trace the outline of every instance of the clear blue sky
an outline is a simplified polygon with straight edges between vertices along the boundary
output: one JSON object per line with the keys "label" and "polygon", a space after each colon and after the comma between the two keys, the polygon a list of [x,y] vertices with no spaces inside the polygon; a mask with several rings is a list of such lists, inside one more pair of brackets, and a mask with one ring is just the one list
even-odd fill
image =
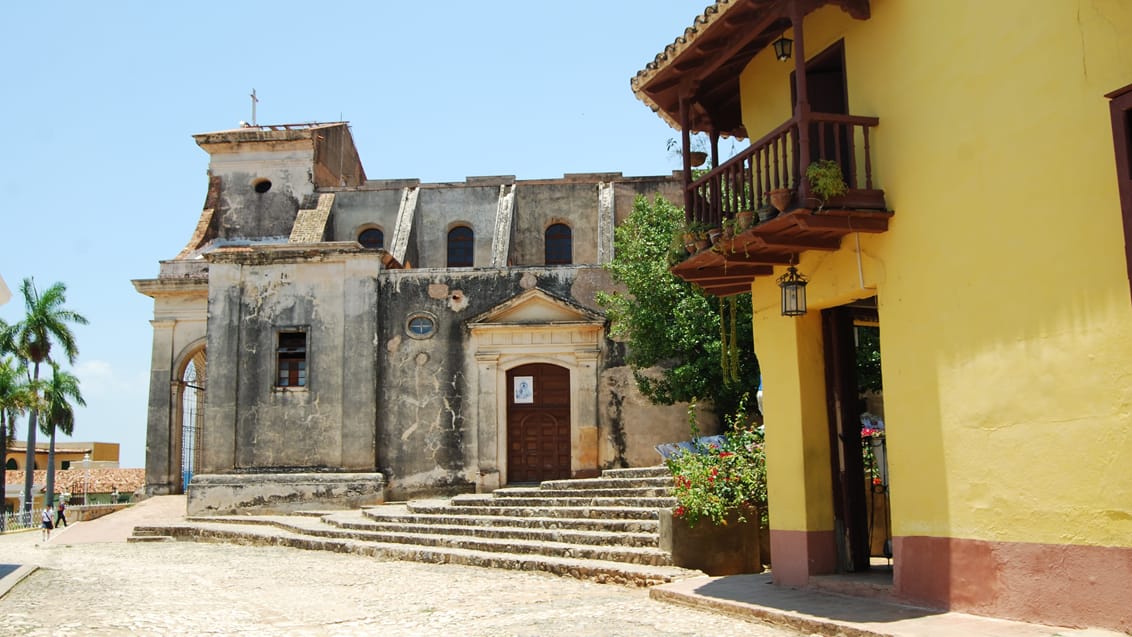
{"label": "clear blue sky", "polygon": [[466,176],[508,174],[522,178],[551,178],[574,172],[620,171],[627,175],[667,174],[680,167],[664,146],[676,133],[632,95],[628,80],[685,30],[709,2],[705,0],[573,0],[569,2],[436,0],[429,2],[209,2],[94,2],[12,3],[4,8],[5,33],[0,42],[3,90],[0,114],[6,132],[0,148],[0,272],[15,296],[0,312],[9,323],[22,317],[19,281],[31,275],[41,289],[59,280],[68,286],[67,306],[87,316],[91,325],[75,329],[81,353],[74,368],[89,406],[78,410],[74,440],[120,441],[122,467],[144,467],[152,301],[133,290],[131,279],[156,277],[159,260],[173,258],[186,243],[198,219],[206,193],[207,154],[194,144],[192,134],[233,128],[251,117],[249,92],[257,90],[259,124],[349,120],[369,179],[415,177],[427,182],[463,180]]}

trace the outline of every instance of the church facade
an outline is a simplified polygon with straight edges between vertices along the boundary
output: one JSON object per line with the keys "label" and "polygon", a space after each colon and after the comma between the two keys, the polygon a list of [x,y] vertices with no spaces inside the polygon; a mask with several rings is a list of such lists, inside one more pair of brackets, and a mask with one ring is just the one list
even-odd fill
{"label": "church facade", "polygon": [[636,196],[678,198],[681,190],[675,177],[625,177],[618,173],[570,175],[554,180],[517,180],[510,176],[469,178],[459,183],[424,184],[416,180],[368,180],[346,123],[258,126],[198,135],[194,139],[210,156],[208,192],[196,231],[177,257],[161,262],[158,278],[134,280],[136,290],[154,299],[153,343],[147,433],[146,490],[151,494],[188,492],[190,513],[353,506],[390,499],[490,490],[504,485],[597,475],[603,468],[657,464],[654,445],[687,437],[685,408],[651,406],[637,391],[624,359],[624,345],[611,341],[594,293],[612,287],[603,265],[613,257],[613,228],[630,212]]}

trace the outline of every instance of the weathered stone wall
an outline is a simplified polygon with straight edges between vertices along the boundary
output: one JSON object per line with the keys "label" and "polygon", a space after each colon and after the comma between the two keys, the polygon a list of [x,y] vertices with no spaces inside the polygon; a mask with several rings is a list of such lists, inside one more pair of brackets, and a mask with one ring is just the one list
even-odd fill
{"label": "weathered stone wall", "polygon": [[[387,271],[382,280],[379,303],[382,308],[380,340],[383,345],[379,375],[381,382],[378,433],[378,467],[387,477],[390,499],[401,499],[413,494],[467,491],[475,489],[478,467],[474,432],[477,396],[470,390],[475,361],[468,350],[465,322],[523,291],[519,284],[523,274],[520,270],[500,271],[493,270],[466,273],[431,271]],[[430,339],[411,338],[405,326],[410,316],[423,313],[436,319],[436,330]],[[548,273],[536,278],[540,287],[558,296],[569,297],[569,272]]]}
{"label": "weathered stone wall", "polygon": [[[310,177],[312,150],[280,150],[251,153],[213,155],[210,164],[210,175],[220,178],[218,237],[232,241],[288,236],[300,205],[315,190]],[[271,188],[262,194],[255,191],[255,184],[263,179],[271,181]]]}
{"label": "weathered stone wall", "polygon": [[540,266],[545,264],[545,231],[551,224],[560,223],[570,226],[572,232],[573,264],[597,264],[597,244],[599,216],[597,178],[591,178],[577,181],[561,180],[541,182],[527,181],[519,182],[515,190],[515,209],[511,250],[511,263],[521,266]]}
{"label": "weathered stone wall", "polygon": [[[691,436],[686,403],[669,406],[653,404],[638,390],[630,367],[615,359],[609,361],[602,374],[599,395],[602,440],[609,445],[605,452],[611,460],[605,466],[633,467],[658,465],[663,461],[654,448],[659,444],[689,440]],[[701,435],[713,435],[719,432],[718,421],[710,411],[700,407],[697,411],[697,426]]]}
{"label": "weathered stone wall", "polygon": [[[377,279],[380,268],[380,254],[337,244],[320,244],[333,248],[263,249],[254,253],[221,250],[211,254],[208,336],[209,375],[201,473],[226,473],[238,470],[318,469],[372,471],[375,463],[374,426],[376,421]],[[307,387],[275,387],[277,330],[289,328],[307,330]]]}
{"label": "weathered stone wall", "polygon": [[678,172],[669,177],[638,177],[621,180],[615,183],[614,196],[615,223],[620,226],[632,211],[635,198],[639,195],[651,200],[658,194],[678,207],[683,208],[682,180]]}
{"label": "weathered stone wall", "polygon": [[[494,388],[475,383],[476,362],[465,323],[533,287],[593,309],[599,309],[573,293],[580,279],[596,275],[598,268],[514,268],[503,271],[453,272],[425,271],[388,271],[383,274],[379,302],[382,319],[379,338],[382,343],[378,419],[378,466],[387,477],[389,499],[474,490],[479,484],[481,467],[494,468],[495,456],[481,458],[476,430],[496,424],[478,422],[479,401],[495,401]],[[639,394],[629,372],[617,354],[621,349],[606,340],[597,358],[599,396],[577,395],[577,400],[597,400],[597,422],[575,423],[582,428],[597,425],[596,461],[599,468],[654,465],[660,463],[654,445],[689,438],[685,406],[652,406]],[[436,319],[436,331],[430,339],[413,339],[405,328],[408,318],[423,314]],[[589,457],[590,451],[575,449],[575,453]]]}
{"label": "weathered stone wall", "polygon": [[419,262],[413,262],[415,267],[428,268],[445,268],[447,264],[447,234],[453,226],[464,225],[471,227],[475,237],[474,262],[476,267],[484,267],[490,264],[491,251],[500,180],[488,183],[462,186],[458,184],[446,184],[442,187],[422,187],[419,195],[415,223],[415,241]]}
{"label": "weathered stone wall", "polygon": [[[146,490],[149,495],[161,495],[181,492],[181,478],[180,455],[174,451],[180,444],[180,422],[175,421],[179,406],[174,403],[179,394],[177,384],[187,360],[205,340],[207,309],[207,270],[197,276],[135,281],[136,290],[154,298],[154,312],[147,422],[146,445]],[[167,274],[163,265],[162,274]]]}
{"label": "weathered stone wall", "polygon": [[327,234],[332,241],[356,241],[361,229],[374,226],[380,228],[384,234],[385,246],[387,250],[393,238],[401,196],[401,188],[390,188],[377,190],[348,190],[336,193],[334,206]]}

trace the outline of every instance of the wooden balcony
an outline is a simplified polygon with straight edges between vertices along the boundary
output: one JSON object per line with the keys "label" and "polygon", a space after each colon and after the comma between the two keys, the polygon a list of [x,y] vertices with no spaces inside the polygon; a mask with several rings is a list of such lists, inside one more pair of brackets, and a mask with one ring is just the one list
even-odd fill
{"label": "wooden balcony", "polygon": [[[750,282],[755,276],[772,274],[773,266],[798,262],[798,254],[807,250],[838,250],[842,236],[854,232],[886,232],[891,212],[887,210],[883,191],[874,187],[870,135],[879,118],[820,113],[809,113],[792,118],[752,144],[748,149],[685,185],[685,220],[716,228],[742,211],[772,211],[771,194],[785,195],[786,202],[778,216],[758,224],[729,240],[723,240],[672,268],[673,273],[714,295],[723,296],[749,291]],[[848,189],[844,195],[824,202],[812,192],[803,167],[822,158],[839,163]]]}

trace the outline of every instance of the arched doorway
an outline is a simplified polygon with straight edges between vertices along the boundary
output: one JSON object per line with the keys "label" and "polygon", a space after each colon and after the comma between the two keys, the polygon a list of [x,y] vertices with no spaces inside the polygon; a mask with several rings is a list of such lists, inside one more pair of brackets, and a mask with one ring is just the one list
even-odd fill
{"label": "arched doorway", "polygon": [[187,362],[178,383],[180,392],[178,425],[179,423],[180,471],[179,493],[184,493],[192,477],[199,467],[202,453],[201,434],[204,415],[205,382],[206,378],[206,362],[205,351],[202,347]]}
{"label": "arched doorway", "polygon": [[544,363],[537,363],[519,366],[507,371],[507,484],[534,482],[571,477],[570,382],[570,371],[566,368]]}

